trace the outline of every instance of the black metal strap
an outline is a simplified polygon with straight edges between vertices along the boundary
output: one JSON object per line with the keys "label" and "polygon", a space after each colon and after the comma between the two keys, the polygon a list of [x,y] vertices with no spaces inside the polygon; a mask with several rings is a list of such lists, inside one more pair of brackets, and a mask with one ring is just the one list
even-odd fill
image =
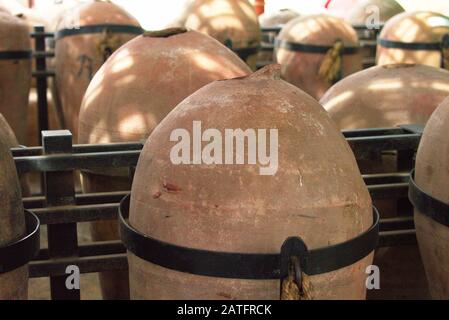
{"label": "black metal strap", "polygon": [[245,48],[238,48],[230,49],[234,52],[243,60],[246,61],[250,56],[258,53],[259,49],[259,47],[249,47]]}
{"label": "black metal strap", "polygon": [[[275,42],[275,48],[282,48],[291,51],[296,51],[300,52],[311,53],[326,54],[329,50],[333,48],[333,46],[315,45],[309,44],[305,44],[276,39]],[[358,46],[344,46],[341,52],[342,55],[348,55],[355,54],[359,51],[360,47]]]}
{"label": "black metal strap", "polygon": [[140,35],[145,31],[140,27],[132,25],[105,24],[98,24],[94,25],[82,26],[78,28],[74,28],[62,29],[56,32],[55,37],[56,40],[59,40],[64,37],[71,36],[89,34],[101,33],[105,31],[113,33],[123,33]]}
{"label": "black metal strap", "polygon": [[414,207],[422,214],[447,227],[449,227],[449,204],[439,200],[433,197],[422,190],[416,183],[414,179],[414,170],[410,173],[409,192],[409,198]]}
{"label": "black metal strap", "polygon": [[246,61],[248,57],[252,55],[257,54],[259,50],[259,46],[250,47],[238,48],[234,48],[233,46],[233,42],[231,39],[227,39],[224,41],[224,45],[231,50],[237,54],[242,60]]}
{"label": "black metal strap", "polygon": [[308,250],[304,242],[298,237],[288,238],[282,247],[281,253],[268,254],[234,253],[202,250],[178,246],[161,241],[141,233],[127,223],[129,212],[130,197],[126,196],[122,201],[119,210],[119,218],[121,237],[124,244],[128,250],[140,258],[157,265],[182,272],[205,276],[240,279],[284,279],[288,273],[287,262],[293,255],[299,258],[302,271],[309,275],[320,274],[333,271],[351,265],[365,257],[377,247],[379,236],[379,215],[376,209],[373,210],[373,225],[364,233],[351,240],[335,245],[312,250]]}
{"label": "black metal strap", "polygon": [[36,215],[29,211],[25,211],[26,234],[23,238],[15,242],[4,247],[0,247],[0,274],[6,273],[16,269],[26,264],[36,256],[40,248],[40,222]]}
{"label": "black metal strap", "polygon": [[18,51],[0,51],[0,60],[24,60],[31,59],[32,57],[32,51],[30,50],[22,50]]}
{"label": "black metal strap", "polygon": [[396,49],[411,50],[415,51],[419,50],[434,51],[439,51],[443,48],[442,42],[427,43],[419,42],[408,43],[406,42],[395,41],[384,39],[379,39],[378,43],[379,43],[380,46],[387,48]]}

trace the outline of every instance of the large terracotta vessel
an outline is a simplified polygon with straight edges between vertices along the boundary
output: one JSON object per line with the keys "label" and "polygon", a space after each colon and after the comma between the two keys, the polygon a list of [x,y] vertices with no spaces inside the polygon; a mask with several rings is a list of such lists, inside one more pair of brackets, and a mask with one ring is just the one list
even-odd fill
{"label": "large terracotta vessel", "polygon": [[362,54],[358,47],[358,38],[354,29],[346,22],[339,18],[328,15],[311,15],[293,19],[285,25],[276,40],[276,61],[282,65],[282,78],[318,99],[334,84],[346,76],[362,69]]}
{"label": "large terracotta vessel", "polygon": [[[9,146],[5,136],[0,136],[0,168],[2,168],[0,172],[0,205],[2,209],[0,212],[0,247],[6,246],[22,238],[26,231],[25,221],[19,181],[13,159],[11,155]],[[27,299],[28,291],[28,266],[26,265],[5,273],[0,273],[0,300],[16,300]]]}
{"label": "large terracotta vessel", "polygon": [[377,50],[377,64],[382,65],[396,63],[411,63],[422,64],[449,69],[449,17],[435,12],[420,11],[418,12],[406,12],[398,15],[388,21],[379,36],[379,42]]}
{"label": "large terracotta vessel", "polygon": [[[446,99],[433,114],[426,126],[416,158],[416,165],[415,180],[420,189],[435,199],[445,203],[447,208],[449,203],[449,160],[449,99]],[[423,259],[432,299],[449,299],[449,227],[436,221],[415,208],[415,216],[414,216],[419,247]]]}
{"label": "large terracotta vessel", "polygon": [[[153,132],[146,143],[139,160],[132,188],[129,223],[141,233],[174,245],[213,251],[248,253],[277,253],[286,237],[300,235],[311,249],[345,241],[358,235],[370,228],[372,221],[371,201],[349,146],[323,109],[316,101],[302,91],[280,79],[279,65],[271,65],[250,76],[212,83],[195,92],[176,107]],[[278,280],[225,279],[195,275],[167,269],[145,261],[129,252],[131,299],[279,299],[280,285]],[[230,155],[221,144],[214,148],[214,155],[203,150],[213,158],[196,164],[178,164],[173,148],[180,140],[175,139],[180,129],[185,136],[192,135],[198,120],[204,133],[216,135],[232,129],[267,129],[265,133],[278,131],[277,140],[270,136],[271,156],[278,140],[278,166],[256,164],[230,164]],[[303,299],[365,299],[365,268],[373,262],[370,254],[354,264],[335,271],[305,278]],[[182,153],[186,161],[191,155]]]}
{"label": "large terracotta vessel", "polygon": [[[422,65],[407,65],[399,64],[373,67],[353,75],[345,79],[331,88],[320,101],[340,129],[352,129],[392,127],[409,124],[425,124],[435,109],[449,94],[449,72],[444,70]],[[413,246],[408,247],[382,248],[376,251],[375,262],[381,268],[381,290],[374,290],[369,292],[369,297],[379,299],[421,299],[429,297],[426,280],[424,276],[422,261],[417,248]],[[397,156],[387,153],[385,154],[373,154],[368,157],[357,159],[362,172],[366,174],[397,172]],[[376,200],[375,203],[384,218],[391,218],[403,213],[397,211],[396,201],[388,200]]]}
{"label": "large terracotta vessel", "polygon": [[[66,127],[71,130],[76,143],[78,135],[78,116],[83,96],[90,82],[97,71],[112,53],[122,45],[142,32],[138,22],[124,10],[111,2],[94,0],[74,7],[63,12],[56,30],[55,65],[56,76],[55,81],[60,97]],[[72,25],[67,25],[68,21]]]}
{"label": "large terracotta vessel", "polygon": [[[237,55],[214,39],[195,31],[190,31],[180,28],[147,33],[129,42],[112,55],[92,80],[84,98],[80,114],[79,142],[89,144],[145,140],[153,130],[176,105],[196,90],[213,81],[247,75],[251,72],[248,67]],[[99,170],[83,171],[83,192],[98,192],[116,190],[131,190],[131,181],[128,170]],[[128,298],[127,274],[102,274],[100,278],[103,286],[103,293],[106,298]],[[117,221],[93,223],[91,228],[94,241],[118,239]]]}
{"label": "large terracotta vessel", "polygon": [[[15,135],[13,131],[9,125],[4,117],[0,113],[0,136],[3,137],[5,143],[8,148],[18,148],[19,144]],[[19,177],[21,186],[22,194],[23,197],[31,196],[30,186],[28,177],[25,175],[20,175]]]}
{"label": "large terracotta vessel", "polygon": [[0,112],[6,119],[12,128],[16,136],[20,143],[25,144],[26,138],[28,97],[31,81],[31,53],[29,33],[27,25],[20,19],[5,12],[0,12],[0,108]]}
{"label": "large terracotta vessel", "polygon": [[[62,7],[68,6],[67,1],[60,4],[53,3],[47,4],[46,11],[33,8],[32,9],[19,5],[11,7],[11,13],[19,18],[28,25],[30,33],[34,32],[35,26],[44,26],[46,32],[50,32],[54,31],[51,27],[52,18],[58,9],[62,11]],[[38,79],[33,77],[31,83],[31,89],[30,89],[26,128],[27,128],[26,139],[20,143],[29,146],[35,146],[40,145],[41,142],[38,130],[38,117],[37,94],[36,84]],[[49,129],[54,130],[62,128],[62,122],[57,118],[59,115],[55,109],[53,95],[52,96],[49,89],[47,96],[48,106]],[[35,45],[35,38],[29,37],[30,46],[34,51]],[[36,60],[32,58],[32,71],[36,70]],[[53,66],[52,66],[47,63],[47,70],[54,70]],[[47,38],[46,41],[49,42],[54,38]],[[46,80],[51,82],[51,77]],[[50,51],[48,47],[46,51]],[[47,58],[47,62],[51,60]]]}
{"label": "large terracotta vessel", "polygon": [[398,126],[404,124],[425,124],[439,104],[449,95],[449,71],[423,65],[403,64],[393,64],[373,67],[350,76],[329,89],[320,101],[340,129],[377,128]]}

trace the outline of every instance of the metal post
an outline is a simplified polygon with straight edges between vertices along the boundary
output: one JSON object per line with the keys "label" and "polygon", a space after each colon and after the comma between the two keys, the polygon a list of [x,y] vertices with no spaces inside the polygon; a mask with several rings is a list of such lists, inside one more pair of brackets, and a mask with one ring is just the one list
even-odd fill
{"label": "metal post", "polygon": [[[74,182],[74,171],[67,171],[45,172],[44,177],[44,188],[46,203],[46,207],[56,207],[72,205],[76,205]],[[48,225],[48,251],[51,259],[71,258],[78,256],[77,225],[75,223],[60,224]],[[42,142],[44,154],[72,153],[72,134],[67,130],[58,130],[54,131],[42,131]],[[54,300],[80,300],[80,290],[69,290],[66,286],[66,282],[67,276],[53,276],[50,278],[51,292],[51,298]]]}
{"label": "metal post", "polygon": [[[412,150],[402,150],[398,151],[397,160],[397,172],[410,172],[414,166],[414,160],[415,150],[411,149]],[[408,198],[409,197],[397,198],[397,212],[401,215],[413,215],[413,207]]]}
{"label": "metal post", "polygon": [[34,27],[35,36],[36,70],[37,71],[36,76],[37,91],[38,105],[38,136],[42,139],[41,132],[44,130],[49,130],[48,111],[47,90],[48,86],[47,81],[47,75],[45,75],[46,68],[46,57],[43,53],[46,51],[45,36],[45,30],[43,26]]}

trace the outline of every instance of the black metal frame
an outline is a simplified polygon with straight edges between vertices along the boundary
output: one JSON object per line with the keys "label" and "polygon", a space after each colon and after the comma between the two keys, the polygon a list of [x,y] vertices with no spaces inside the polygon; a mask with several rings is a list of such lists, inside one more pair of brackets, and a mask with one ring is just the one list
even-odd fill
{"label": "black metal frame", "polygon": [[38,135],[41,139],[41,132],[49,129],[47,92],[48,88],[47,78],[55,75],[54,71],[47,70],[47,64],[46,59],[54,56],[54,52],[50,52],[46,50],[46,38],[54,38],[54,34],[46,32],[44,26],[36,26],[33,33],[30,36],[35,39],[35,49],[33,53],[36,63],[36,70],[31,74],[36,78],[38,114]]}
{"label": "black metal frame", "polygon": [[[100,242],[83,245],[77,245],[76,223],[81,222],[116,219],[120,200],[130,192],[128,191],[88,194],[75,194],[73,188],[73,170],[103,167],[135,167],[142,147],[142,142],[104,145],[82,145],[72,146],[70,131],[43,131],[43,147],[11,149],[19,172],[45,171],[45,195],[23,199],[25,208],[31,210],[39,217],[41,224],[49,226],[49,248],[40,250],[39,255],[30,265],[30,277],[45,277],[49,275],[52,279],[52,299],[79,299],[79,294],[68,293],[64,286],[59,286],[67,266],[71,264],[77,265],[82,273],[87,273],[127,269],[126,251],[121,241]],[[405,152],[413,155],[419,143],[422,128],[416,127],[398,127],[400,128],[344,131],[343,133],[358,158],[362,157],[367,151],[397,150],[398,154]],[[390,199],[407,198],[409,176],[406,172],[389,174],[365,175],[364,178],[373,199]],[[385,219],[381,219],[379,247],[416,244],[413,220],[410,212],[402,217]],[[413,158],[402,158],[404,167],[413,167]],[[61,246],[61,238],[66,239]]]}
{"label": "black metal frame", "polygon": [[[24,199],[24,207],[32,211],[39,217],[41,224],[49,226],[49,248],[42,248],[37,256],[29,265],[30,277],[51,277],[51,293],[53,299],[80,299],[79,292],[68,290],[61,284],[67,265],[77,265],[82,273],[89,273],[127,269],[126,249],[121,241],[106,241],[79,245],[77,241],[76,224],[82,222],[117,219],[120,200],[130,193],[128,191],[87,194],[75,194],[73,171],[101,167],[135,167],[143,145],[142,142],[101,145],[72,145],[70,131],[43,131],[42,136],[43,146],[37,147],[11,149],[19,172],[41,172],[44,176],[44,194]],[[372,152],[397,151],[398,173],[370,175],[365,175],[364,179],[373,199],[399,199],[405,203],[402,217],[381,219],[379,247],[416,244],[411,204],[407,200],[409,173],[413,167],[414,157],[423,129],[417,126],[402,126],[404,127],[343,131],[343,134],[357,157],[361,158]],[[39,132],[48,127],[46,92],[47,88],[47,77],[53,77],[54,73],[46,69],[45,58],[54,54],[45,52],[45,38],[53,36],[42,28],[36,28],[32,36],[36,39],[36,49],[37,71],[33,73],[38,82],[39,120]]]}

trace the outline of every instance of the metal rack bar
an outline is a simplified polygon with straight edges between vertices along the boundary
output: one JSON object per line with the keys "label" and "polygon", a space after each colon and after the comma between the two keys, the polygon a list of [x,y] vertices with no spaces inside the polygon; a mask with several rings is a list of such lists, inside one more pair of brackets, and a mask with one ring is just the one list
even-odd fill
{"label": "metal rack bar", "polygon": [[405,246],[412,245],[416,245],[417,243],[416,234],[415,230],[399,230],[397,231],[390,231],[380,232],[379,244],[378,247]]}
{"label": "metal rack bar", "polygon": [[[111,167],[111,168],[135,166],[137,162],[143,144],[140,142],[132,143],[105,145],[90,145],[92,146],[81,145],[73,147],[74,152],[65,154],[51,155],[40,155],[42,148],[20,149],[13,149],[13,154],[15,157],[17,169],[20,173],[36,171],[41,172],[48,172],[62,170],[68,170],[85,169],[103,167]],[[410,132],[403,128],[395,129],[382,129],[343,131],[343,134],[357,157],[373,151],[394,150],[407,152],[405,158],[410,158],[410,156],[419,145],[421,134]],[[22,155],[34,154],[30,156],[24,156]]]}
{"label": "metal rack bar", "polygon": [[[40,197],[28,198],[24,199],[24,204],[25,208],[30,209],[39,217],[42,225],[47,225],[65,223],[70,223],[85,222],[103,220],[111,220],[117,218],[117,210],[120,200],[130,192],[128,191],[101,193],[91,194],[80,194],[75,196],[75,205],[52,208],[45,207],[45,197]],[[400,197],[406,197],[408,190],[408,174],[402,174],[365,175],[364,178],[372,198],[375,199],[396,199]]]}
{"label": "metal rack bar", "polygon": [[74,206],[63,206],[52,208],[33,209],[32,211],[37,215],[42,225],[57,225],[63,223],[65,224],[81,222],[89,222],[103,220],[111,220],[117,218],[118,203],[113,204],[103,204]]}
{"label": "metal rack bar", "polygon": [[[125,151],[142,150],[144,142],[128,142],[126,143],[113,143],[109,144],[89,145],[86,144],[74,145],[72,150],[72,154],[92,153],[96,153],[101,152],[101,153],[108,152]],[[22,157],[39,156],[43,155],[43,147],[30,147],[28,148],[12,148],[11,150],[14,157]]]}
{"label": "metal rack bar", "polygon": [[46,57],[45,53],[46,49],[45,38],[43,35],[45,32],[43,25],[34,27],[35,43],[35,50],[36,72],[32,74],[36,77],[37,92],[38,102],[37,100],[38,108],[38,135],[41,140],[41,132],[49,129],[48,112],[47,90],[48,88],[47,80],[46,76],[42,76],[42,73],[46,72],[47,67],[46,64]]}
{"label": "metal rack bar", "polygon": [[[117,254],[126,253],[126,250],[123,244],[120,240],[115,240],[111,241],[104,241],[81,245],[79,247],[79,257],[86,257],[100,255]],[[51,258],[50,257],[48,249],[41,249],[37,257],[33,261],[47,260]]]}
{"label": "metal rack bar", "polygon": [[[29,264],[29,273],[31,278],[48,277],[50,274],[52,278],[65,279],[66,274],[65,272],[67,265],[76,265],[82,274],[87,273],[91,273],[107,271],[126,270],[128,265],[127,263],[126,254],[113,254],[111,255],[85,257],[74,257],[62,259],[53,259],[42,261],[34,261]],[[52,293],[52,299],[64,299],[68,300],[69,298],[65,295],[56,293],[55,297]],[[74,300],[79,300],[79,297],[70,297]]]}
{"label": "metal rack bar", "polygon": [[[75,204],[75,193],[73,171],[57,170],[44,173],[44,186],[46,205],[50,208],[57,208]],[[50,259],[72,258],[78,255],[77,223],[57,223],[48,227],[48,251]],[[42,131],[42,141],[43,149],[45,154],[69,153],[72,151],[72,134],[68,131]],[[80,290],[69,290],[66,286],[66,277],[61,274],[52,274],[50,279],[51,295],[52,299],[57,300],[61,299],[66,300],[80,300]]]}
{"label": "metal rack bar", "polygon": [[[118,203],[126,196],[129,194],[129,191],[121,191],[117,192],[94,193],[88,194],[75,194],[75,201],[76,205],[92,205],[97,204]],[[36,209],[45,208],[45,196],[39,196],[37,197],[32,197],[24,198],[23,201],[25,209],[33,209],[34,212]]]}
{"label": "metal rack bar", "polygon": [[135,166],[141,151],[119,151],[117,152],[96,153],[76,154],[68,154],[48,155],[20,158],[16,158],[16,165],[18,172],[22,173],[31,172],[48,172],[64,170],[70,170],[96,168],[106,167],[113,168]]}

